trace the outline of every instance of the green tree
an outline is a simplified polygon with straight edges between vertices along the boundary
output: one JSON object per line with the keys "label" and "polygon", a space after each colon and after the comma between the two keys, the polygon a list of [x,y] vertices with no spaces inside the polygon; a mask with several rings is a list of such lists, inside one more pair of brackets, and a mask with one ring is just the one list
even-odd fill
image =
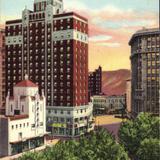
{"label": "green tree", "polygon": [[117,143],[110,133],[106,132],[106,130],[102,129],[100,129],[96,132],[91,132],[91,134],[87,137],[82,136],[78,141],[73,140],[62,142],[60,142],[54,146],[46,148],[45,150],[39,153],[28,153],[26,154],[21,158],[18,160],[128,160],[128,156],[124,149],[121,145]]}
{"label": "green tree", "polygon": [[159,139],[159,125],[160,119],[159,117],[155,117],[151,115],[146,113],[142,113],[134,120],[128,120],[127,122],[123,122],[120,128],[119,133],[119,140],[122,145],[124,145],[125,149],[128,151],[131,156],[131,157],[135,157],[138,150],[143,140],[148,138],[155,138]]}
{"label": "green tree", "polygon": [[80,149],[82,154],[80,155],[80,159],[83,160],[83,159],[88,160],[124,160],[128,160],[128,156],[123,147],[118,144],[109,132],[105,132],[107,131],[103,129],[99,129],[99,131],[97,132],[93,132],[88,138],[84,138],[80,140]]}
{"label": "green tree", "polygon": [[146,139],[142,141],[139,148],[137,152],[137,158],[141,160],[159,160],[160,156],[160,140],[156,139],[155,139],[149,138],[151,139]]}
{"label": "green tree", "polygon": [[43,158],[43,154],[39,152],[40,153],[36,152],[29,152],[23,155],[23,156],[18,159],[21,160],[35,160],[42,159]]}

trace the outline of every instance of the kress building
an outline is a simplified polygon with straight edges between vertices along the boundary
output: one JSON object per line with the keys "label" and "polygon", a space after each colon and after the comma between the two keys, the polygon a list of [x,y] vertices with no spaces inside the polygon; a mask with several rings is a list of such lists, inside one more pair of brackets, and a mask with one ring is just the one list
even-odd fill
{"label": "kress building", "polygon": [[88,23],[87,19],[75,13],[71,12],[66,13],[63,9],[63,0],[34,0],[34,12],[25,8],[22,13],[22,19],[7,21],[6,24],[6,93],[9,89],[12,96],[13,92],[13,85],[22,80],[25,74],[29,75],[29,79],[36,83],[40,87],[40,91],[44,90],[48,108],[47,116],[48,128],[54,135],[71,136],[78,135],[93,129],[92,120],[92,106],[88,102]]}

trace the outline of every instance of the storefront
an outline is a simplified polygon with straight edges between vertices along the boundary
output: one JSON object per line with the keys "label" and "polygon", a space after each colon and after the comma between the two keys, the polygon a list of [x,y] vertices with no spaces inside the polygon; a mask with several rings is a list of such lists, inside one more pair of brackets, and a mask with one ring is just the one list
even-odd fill
{"label": "storefront", "polygon": [[15,155],[29,150],[32,149],[39,147],[44,145],[44,140],[45,142],[44,136],[42,137],[38,137],[26,140],[18,141],[20,142],[15,142],[10,144],[11,150],[11,155]]}

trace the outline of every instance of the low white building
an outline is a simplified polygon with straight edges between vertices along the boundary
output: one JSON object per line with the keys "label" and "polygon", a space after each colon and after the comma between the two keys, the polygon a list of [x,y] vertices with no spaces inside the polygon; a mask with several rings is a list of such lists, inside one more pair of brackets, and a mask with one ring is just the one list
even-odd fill
{"label": "low white building", "polygon": [[93,104],[93,111],[94,115],[103,114],[107,113],[109,107],[107,105],[107,97],[104,95],[98,95],[100,96],[95,96],[91,97],[91,100]]}
{"label": "low white building", "polygon": [[126,105],[126,100],[125,95],[115,95],[107,97],[107,106],[109,106],[110,111],[113,111],[123,109]]}
{"label": "low white building", "polygon": [[56,136],[69,137],[76,137],[94,130],[94,126],[93,111],[93,107],[92,103],[87,104],[89,105],[74,107],[67,107],[59,106],[55,107],[51,106],[47,106],[47,126],[48,130],[52,132],[52,135]]}
{"label": "low white building", "polygon": [[113,113],[118,111],[124,108],[125,106],[126,108],[126,96],[124,95],[116,95],[108,96],[103,95],[99,96],[93,96],[91,99],[93,104],[93,108],[94,114],[102,114]]}
{"label": "low white building", "polygon": [[38,92],[38,86],[29,80],[28,81],[27,76],[26,76],[24,81],[21,82],[14,86],[14,93],[12,98],[8,92],[8,94],[6,98],[6,115],[0,118],[0,156],[4,156],[13,155],[32,149],[40,146],[44,144],[45,143],[46,127],[46,100],[44,95],[43,92],[41,97],[39,93]]}
{"label": "low white building", "polygon": [[126,109],[128,116],[131,116],[131,79],[127,79],[129,80],[126,80],[126,107],[127,105]]}

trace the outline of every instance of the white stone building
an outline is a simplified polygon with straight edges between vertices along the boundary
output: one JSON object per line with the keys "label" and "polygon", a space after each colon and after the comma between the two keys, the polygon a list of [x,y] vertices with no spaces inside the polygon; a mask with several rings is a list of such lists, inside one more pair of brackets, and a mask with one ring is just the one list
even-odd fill
{"label": "white stone building", "polygon": [[14,96],[12,97],[8,94],[6,98],[6,115],[0,118],[0,156],[5,156],[17,154],[43,145],[45,142],[45,135],[47,134],[46,129],[46,100],[44,95],[43,92],[41,97],[39,93],[38,92],[38,86],[30,81],[26,77],[24,81],[20,82],[16,85],[14,87]]}
{"label": "white stone building", "polygon": [[71,107],[60,107],[60,106],[52,108],[54,107],[50,106],[52,107],[47,106],[47,126],[49,130],[57,136],[70,137],[76,137],[94,130],[93,108],[93,106],[90,102],[89,104],[85,106]]}
{"label": "white stone building", "polygon": [[104,95],[98,95],[100,96],[95,96],[91,97],[91,100],[93,104],[93,113],[96,115],[100,114],[104,114],[107,113],[109,106],[107,106],[107,97]]}
{"label": "white stone building", "polygon": [[126,105],[127,107],[126,108],[128,116],[130,115],[131,111],[131,79],[128,79],[126,82]]}
{"label": "white stone building", "polygon": [[93,96],[91,99],[93,104],[93,108],[94,114],[100,114],[115,113],[119,111],[125,107],[126,107],[126,96],[124,95],[116,95],[108,96],[102,95],[100,96]]}

